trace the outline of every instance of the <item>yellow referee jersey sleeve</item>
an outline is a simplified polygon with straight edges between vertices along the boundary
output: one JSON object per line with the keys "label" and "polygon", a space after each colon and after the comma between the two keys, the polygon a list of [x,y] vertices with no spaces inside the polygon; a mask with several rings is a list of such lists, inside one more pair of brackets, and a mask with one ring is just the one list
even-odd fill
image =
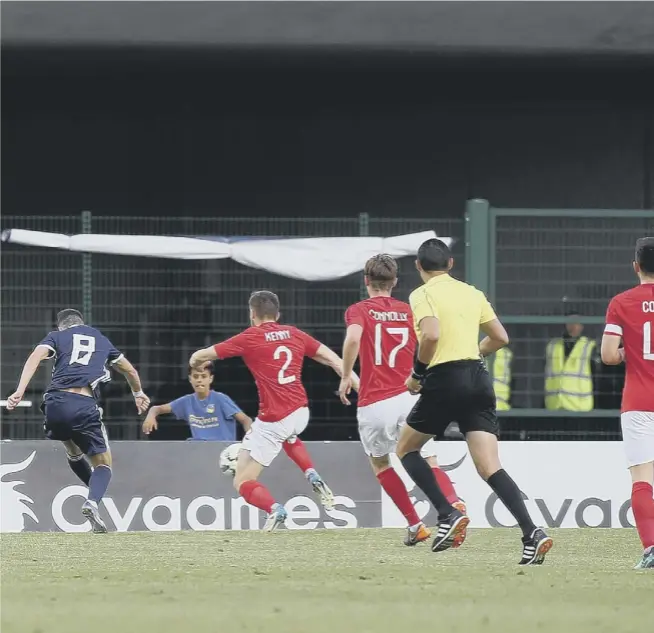
{"label": "yellow referee jersey sleeve", "polygon": [[438,311],[434,302],[430,300],[430,298],[425,287],[421,287],[412,292],[410,296],[410,305],[413,315],[415,328],[418,329],[420,321],[424,318],[429,317],[433,317],[438,318]]}
{"label": "yellow referee jersey sleeve", "polygon": [[492,306],[484,294],[480,292],[482,299],[481,315],[479,323],[483,324],[491,321],[497,319],[496,314]]}

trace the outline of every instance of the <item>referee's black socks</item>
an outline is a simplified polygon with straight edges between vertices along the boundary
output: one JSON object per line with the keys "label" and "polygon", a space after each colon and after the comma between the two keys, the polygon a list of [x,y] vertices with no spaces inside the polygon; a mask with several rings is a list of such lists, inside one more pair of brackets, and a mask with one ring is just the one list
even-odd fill
{"label": "referee's black socks", "polygon": [[439,520],[447,518],[454,510],[439,487],[433,472],[426,460],[421,457],[419,451],[407,453],[402,459],[402,464],[405,469],[419,488],[423,491],[439,514]]}
{"label": "referee's black socks", "polygon": [[531,518],[524,502],[521,491],[517,485],[504,469],[500,469],[488,478],[487,483],[497,495],[507,508],[516,520],[522,530],[524,536],[529,536],[536,527]]}

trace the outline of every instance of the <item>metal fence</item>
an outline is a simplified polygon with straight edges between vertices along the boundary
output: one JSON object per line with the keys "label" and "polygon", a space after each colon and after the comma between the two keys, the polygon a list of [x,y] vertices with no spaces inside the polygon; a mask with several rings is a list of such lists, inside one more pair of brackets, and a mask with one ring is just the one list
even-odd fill
{"label": "metal fence", "polygon": [[[637,238],[654,234],[654,210],[581,210],[505,209],[492,207],[487,201],[475,200],[468,203],[469,281],[487,292],[510,332],[514,375],[513,410],[501,415],[514,419],[505,421],[505,428],[521,429],[521,435],[554,432],[560,435],[583,435],[589,432],[599,433],[608,438],[619,438],[618,412],[624,380],[624,367],[608,367],[601,364],[598,353],[593,363],[594,407],[592,411],[572,417],[567,411],[544,411],[545,349],[548,341],[562,336],[566,322],[574,321],[584,325],[584,334],[599,343],[607,306],[612,297],[638,283],[631,266]],[[530,419],[536,424],[530,425],[524,422]],[[549,422],[543,425],[543,418],[549,418]]]}
{"label": "metal fence", "polygon": [[[46,332],[52,329],[56,311],[68,306],[82,309],[88,322],[100,328],[140,370],[143,382],[155,403],[165,402],[189,392],[186,373],[188,357],[196,349],[236,333],[247,324],[247,299],[252,289],[273,288],[280,296],[283,321],[298,325],[338,351],[344,334],[343,315],[346,308],[361,297],[361,274],[354,275],[336,281],[320,283],[291,280],[238,264],[231,260],[189,261],[76,253],[3,244],[2,255],[2,397],[13,391],[25,357]],[[428,230],[456,238],[457,275],[464,277],[464,219],[437,220],[402,218],[375,218],[365,214],[348,218],[301,219],[267,218],[168,218],[98,217],[86,212],[75,217],[4,216],[3,229],[18,228],[72,234],[86,232],[122,235],[137,234],[192,236],[260,236],[273,237],[388,236]],[[328,369],[311,363],[305,368],[305,382],[311,399],[314,424],[309,428],[309,437],[343,439],[357,437],[353,411],[343,407],[334,395],[337,379]],[[104,391],[105,420],[115,439],[132,439],[139,436],[139,426],[127,388],[116,378]],[[230,394],[250,415],[256,414],[257,400],[252,378],[239,360],[218,363],[215,387]],[[28,438],[41,437],[41,418],[35,407],[4,416],[3,431],[5,437]],[[401,261],[397,296],[406,299],[418,280],[410,257]],[[180,424],[163,422],[158,438],[185,437],[186,429]],[[50,372],[42,368],[32,384],[31,400],[39,401]]]}
{"label": "metal fence", "polygon": [[[3,218],[3,228],[19,228],[72,234],[79,233],[293,237],[392,235],[428,230],[455,238],[455,274],[487,292],[510,332],[514,359],[513,411],[503,412],[503,436],[509,439],[586,438],[618,439],[620,431],[617,410],[624,378],[622,370],[595,364],[595,409],[579,416],[543,410],[545,349],[548,340],[561,335],[567,310],[577,311],[588,335],[598,340],[608,299],[636,282],[630,266],[636,238],[654,234],[654,211],[517,210],[492,208],[486,201],[470,201],[465,219],[374,218],[366,214],[348,218],[295,219],[273,218],[168,218],[98,217],[87,212],[69,217],[10,216]],[[154,403],[168,401],[189,392],[185,371],[191,351],[236,333],[247,324],[247,298],[252,289],[272,288],[281,296],[283,321],[298,325],[338,351],[343,340],[343,310],[362,296],[361,274],[323,283],[294,281],[241,265],[231,260],[190,261],[84,254],[7,245],[2,249],[2,396],[12,391],[27,353],[52,326],[56,311],[66,306],[79,307],[138,367]],[[304,373],[315,423],[309,427],[308,439],[356,439],[355,411],[343,407],[335,397],[336,379],[326,368],[309,363]],[[139,425],[127,389],[116,379],[104,392],[105,419],[115,439],[139,438]],[[239,360],[218,363],[215,387],[230,394],[250,415],[256,412],[257,400],[252,378]],[[41,418],[34,408],[14,413],[3,421],[3,437],[24,438],[40,437]],[[401,261],[397,296],[405,300],[418,281],[410,257]],[[162,425],[158,439],[185,437],[185,426],[168,421]],[[49,376],[43,369],[32,385],[31,399],[38,401]]]}

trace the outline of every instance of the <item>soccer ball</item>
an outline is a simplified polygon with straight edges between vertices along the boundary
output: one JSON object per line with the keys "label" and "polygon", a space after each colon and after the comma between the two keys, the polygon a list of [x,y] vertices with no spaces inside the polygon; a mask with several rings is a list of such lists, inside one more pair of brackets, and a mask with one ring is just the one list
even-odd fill
{"label": "soccer ball", "polygon": [[242,447],[242,443],[237,443],[229,446],[222,451],[219,461],[221,472],[234,478],[236,469],[236,465],[239,453]]}

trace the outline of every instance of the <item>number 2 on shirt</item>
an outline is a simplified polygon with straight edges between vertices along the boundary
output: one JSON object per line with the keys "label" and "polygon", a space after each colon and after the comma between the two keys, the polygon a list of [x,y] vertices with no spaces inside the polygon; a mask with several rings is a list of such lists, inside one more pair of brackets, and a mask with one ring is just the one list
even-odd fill
{"label": "number 2 on shirt", "polygon": [[293,357],[292,351],[287,346],[280,346],[275,349],[273,356],[275,360],[280,360],[283,354],[285,356],[285,360],[281,368],[278,373],[278,383],[281,385],[290,384],[296,380],[296,375],[285,375],[286,370],[288,369],[292,361]]}
{"label": "number 2 on shirt", "polygon": [[[389,334],[402,336],[400,342],[389,352],[388,365],[391,369],[395,367],[396,359],[398,352],[407,345],[409,338],[409,329],[406,327],[394,327],[385,329]],[[377,323],[375,326],[375,365],[379,366],[383,364],[382,349],[382,338],[383,332],[382,323]]]}
{"label": "number 2 on shirt", "polygon": [[73,334],[73,343],[70,362],[69,365],[74,364],[88,365],[95,350],[96,345],[96,341],[95,337],[77,334]]}

